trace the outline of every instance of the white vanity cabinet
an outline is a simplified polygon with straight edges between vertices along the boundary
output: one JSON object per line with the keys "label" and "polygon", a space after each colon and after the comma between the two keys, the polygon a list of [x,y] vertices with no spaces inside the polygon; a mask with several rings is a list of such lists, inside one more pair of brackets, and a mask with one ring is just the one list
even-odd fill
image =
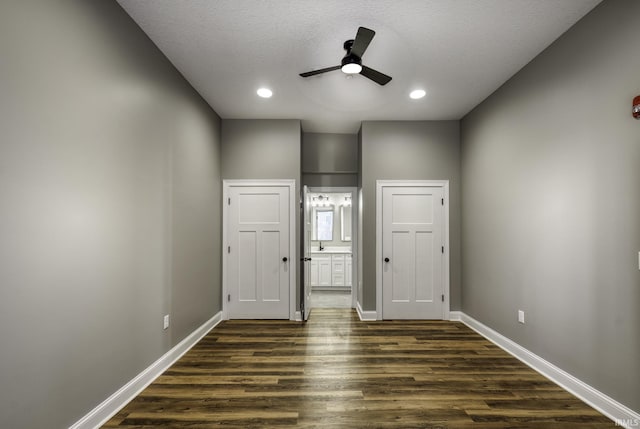
{"label": "white vanity cabinet", "polygon": [[344,253],[326,253],[312,253],[311,258],[311,287],[342,287],[351,285],[351,254]]}
{"label": "white vanity cabinet", "polygon": [[313,254],[311,262],[311,285],[314,286],[328,287],[332,285],[332,274],[331,255],[323,255]]}

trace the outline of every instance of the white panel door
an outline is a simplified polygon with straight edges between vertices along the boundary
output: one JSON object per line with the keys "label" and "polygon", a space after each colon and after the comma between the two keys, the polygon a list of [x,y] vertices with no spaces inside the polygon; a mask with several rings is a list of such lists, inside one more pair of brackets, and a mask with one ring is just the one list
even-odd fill
{"label": "white panel door", "polygon": [[388,186],[383,188],[382,213],[382,251],[383,263],[382,286],[383,292],[382,313],[383,319],[442,319],[443,315],[443,246],[443,224],[442,187],[417,186],[413,187],[394,187]]}
{"label": "white panel door", "polygon": [[263,187],[248,187],[234,186],[229,189],[228,228],[227,238],[229,242],[227,262],[228,282],[228,318],[233,319],[289,319],[289,273],[291,261],[289,235],[289,188],[285,186]]}

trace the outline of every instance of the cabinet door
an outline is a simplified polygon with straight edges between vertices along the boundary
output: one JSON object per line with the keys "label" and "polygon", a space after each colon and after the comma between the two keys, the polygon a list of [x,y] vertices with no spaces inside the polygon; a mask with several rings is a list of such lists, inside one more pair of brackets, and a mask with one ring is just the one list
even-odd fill
{"label": "cabinet door", "polygon": [[311,264],[311,270],[310,275],[311,273],[311,277],[310,281],[312,286],[319,286],[319,270],[318,261],[317,261],[312,258]]}
{"label": "cabinet door", "polygon": [[351,255],[347,255],[345,259],[345,286],[351,286],[352,284],[352,257]]}
{"label": "cabinet door", "polygon": [[319,286],[331,286],[332,279],[331,268],[331,257],[324,257],[318,261],[319,281]]}
{"label": "cabinet door", "polygon": [[345,255],[332,255],[332,286],[344,286],[345,262]]}

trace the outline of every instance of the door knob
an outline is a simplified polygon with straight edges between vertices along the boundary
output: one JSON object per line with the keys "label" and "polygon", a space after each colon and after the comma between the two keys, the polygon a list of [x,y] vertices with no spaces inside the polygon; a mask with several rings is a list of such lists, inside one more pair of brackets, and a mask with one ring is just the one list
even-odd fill
{"label": "door knob", "polygon": [[384,260],[384,262],[388,262],[386,263],[390,262],[390,259],[387,257],[385,257]]}
{"label": "door knob", "polygon": [[282,258],[283,262],[287,262],[288,260],[288,258],[286,257],[284,257]]}

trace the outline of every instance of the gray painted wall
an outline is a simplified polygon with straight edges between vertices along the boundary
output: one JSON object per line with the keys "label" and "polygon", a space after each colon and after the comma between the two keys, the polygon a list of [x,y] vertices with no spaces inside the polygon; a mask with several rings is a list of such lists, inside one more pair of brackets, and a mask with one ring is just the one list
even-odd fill
{"label": "gray painted wall", "polygon": [[303,133],[302,150],[302,171],[306,173],[317,172],[329,173],[342,172],[356,173],[358,168],[357,149],[357,136],[353,134],[311,133]]}
{"label": "gray painted wall", "polygon": [[361,140],[362,180],[363,206],[362,210],[363,238],[362,258],[363,262],[363,295],[361,303],[364,310],[374,311],[376,306],[376,180],[449,180],[450,186],[450,301],[452,310],[458,310],[460,305],[461,268],[460,249],[460,188],[459,121],[372,121],[362,123]]}
{"label": "gray painted wall", "polygon": [[223,119],[222,124],[222,179],[296,179],[296,188],[300,187],[301,161],[300,120],[261,120]]}
{"label": "gray painted wall", "polygon": [[[222,145],[221,152],[222,178],[226,180],[231,179],[296,179],[296,193],[301,193],[301,124],[299,120],[247,120],[223,119],[222,124]],[[296,252],[295,262],[299,260],[301,250],[300,236],[298,233],[295,246]],[[296,272],[296,290],[299,295],[300,287],[300,265]],[[300,232],[300,212],[296,209],[295,230]],[[296,308],[299,309],[299,299],[296,297]]]}
{"label": "gray painted wall", "polygon": [[[4,1],[0,10],[0,231],[0,428],[67,428],[126,383],[220,309],[220,224],[219,119],[115,2],[77,0],[61,2],[39,1]],[[162,315],[172,314],[172,328],[162,330]]]}
{"label": "gray painted wall", "polygon": [[357,187],[357,174],[307,174],[303,173],[302,178],[303,185],[314,187]]}
{"label": "gray painted wall", "polygon": [[363,239],[364,234],[363,223],[363,209],[362,174],[362,127],[361,125],[357,133],[358,167],[357,183],[358,193],[357,204],[354,200],[354,214],[357,213],[358,219],[357,226],[358,230],[357,239],[357,255],[360,255],[357,259],[357,285],[356,298],[358,303],[362,304],[364,300],[363,281],[364,274],[363,255],[364,242]]}
{"label": "gray painted wall", "polygon": [[302,161],[303,183],[308,186],[325,187],[357,187],[358,157],[358,147],[357,134],[309,133],[303,133],[302,148]]}
{"label": "gray painted wall", "polygon": [[[463,311],[561,368],[635,410],[640,411],[640,274],[637,255],[640,248],[640,122],[631,117],[632,98],[640,93],[640,51],[638,47],[637,19],[640,15],[640,1],[616,0],[602,3],[462,121],[463,221]],[[526,324],[517,324],[517,309],[526,311]]]}
{"label": "gray painted wall", "polygon": [[214,314],[222,309],[221,237],[222,233],[221,210],[222,190],[220,164],[220,134],[221,130],[220,120],[212,110],[197,100],[201,116],[194,115],[194,107],[176,105],[176,110],[175,135],[172,143],[171,174],[172,268],[171,308],[172,318],[171,344],[175,345],[192,332]]}

